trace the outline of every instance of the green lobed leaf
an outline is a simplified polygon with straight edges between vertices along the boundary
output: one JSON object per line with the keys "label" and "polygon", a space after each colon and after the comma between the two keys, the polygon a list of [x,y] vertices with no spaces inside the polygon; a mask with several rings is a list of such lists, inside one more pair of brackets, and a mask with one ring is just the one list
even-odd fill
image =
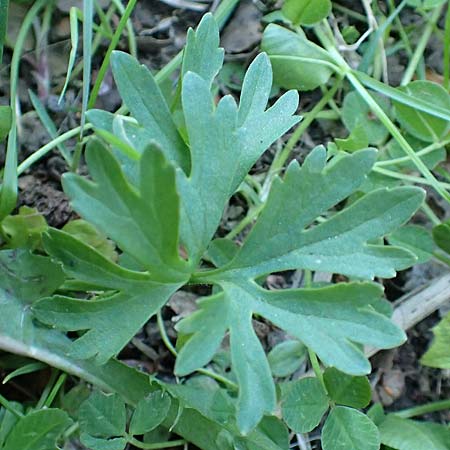
{"label": "green lobed leaf", "polygon": [[[435,117],[398,102],[394,101],[397,119],[404,128],[412,135],[417,138],[427,142],[436,142],[447,134],[450,129],[450,124],[446,120]],[[412,82],[405,86],[398,88],[413,98],[419,98],[430,103],[446,109],[450,112],[450,94],[441,86],[435,83],[424,80],[418,80]]]}
{"label": "green lobed leaf", "polygon": [[341,406],[339,406],[332,409],[326,421],[322,430],[322,446],[324,450],[379,450],[380,446],[380,435],[378,430],[374,423],[364,414],[354,409]]}
{"label": "green lobed leaf", "polygon": [[423,365],[444,369],[450,369],[450,312],[439,322],[439,324],[432,329],[435,336],[430,348],[427,351],[420,360]]}
{"label": "green lobed leaf", "polygon": [[269,24],[264,32],[261,47],[269,55],[272,65],[274,73],[274,80],[276,84],[284,88],[293,89],[297,89],[301,91],[309,91],[325,84],[333,73],[338,70],[333,61],[325,50],[308,40],[304,34],[296,33],[290,31],[283,27],[273,24]]}
{"label": "green lobed leaf", "polygon": [[448,427],[443,425],[427,422],[422,422],[401,418],[391,414],[386,416],[385,420],[378,426],[379,428],[382,443],[397,450],[450,450],[450,431]]}
{"label": "green lobed leaf", "polygon": [[71,424],[71,420],[65,412],[59,409],[44,409],[31,412],[19,420],[10,432],[2,449],[7,450],[54,450],[56,445],[56,441],[63,431]]}
{"label": "green lobed leaf", "polygon": [[139,401],[134,412],[130,423],[129,432],[134,435],[139,435],[144,434],[152,430],[162,423],[167,416],[171,405],[171,400],[169,395],[161,391],[158,391],[151,394],[147,397]]}
{"label": "green lobed leaf", "polygon": [[80,407],[79,414],[79,421],[81,431],[97,438],[108,438],[121,436],[125,433],[126,421],[126,410],[124,401],[116,394],[105,394],[100,391],[95,390],[88,399],[84,401]]}
{"label": "green lobed leaf", "polygon": [[317,378],[307,377],[291,382],[281,384],[281,403],[282,415],[284,420],[291,430],[297,433],[306,433],[311,431],[318,426],[323,416],[329,407],[329,401],[326,393],[321,383]]}
{"label": "green lobed leaf", "polygon": [[[120,394],[128,403],[135,405],[150,393],[162,387],[147,375],[116,360],[111,360],[101,366],[92,361],[75,359],[69,356],[72,341],[59,331],[41,326],[32,316],[29,305],[41,296],[50,295],[63,281],[63,275],[60,267],[48,258],[34,255],[24,250],[0,251],[0,265],[4,270],[0,270],[0,349],[38,360],[85,380],[101,389]],[[164,421],[164,427],[171,428],[175,432],[203,450],[214,448],[217,437],[222,433],[228,433],[232,439],[238,434],[236,428],[225,424],[219,424],[214,419],[191,408],[187,408],[180,411],[175,401],[170,416]],[[257,428],[246,438],[248,442],[267,450],[281,450],[274,444]],[[15,421],[9,412],[5,415],[12,420],[11,426],[5,427],[5,417],[0,428],[0,443],[5,438]]]}
{"label": "green lobed leaf", "polygon": [[187,73],[183,80],[182,97],[183,109],[190,143],[192,170],[188,177],[180,170],[177,179],[182,204],[181,237],[191,260],[196,263],[205,251],[219,224],[226,204],[251,167],[267,148],[299,120],[294,114],[298,105],[298,94],[292,91],[285,94],[272,107],[265,111],[270,91],[272,79],[269,60],[266,55],[261,54],[253,61],[245,76],[239,108],[231,96],[223,97],[215,108],[208,82],[192,72]]}
{"label": "green lobed leaf", "polygon": [[330,397],[336,404],[353,407],[354,408],[364,408],[370,403],[371,397],[371,387],[367,377],[362,376],[360,377],[352,376],[344,373],[334,368],[327,368],[323,375],[327,392]]}
{"label": "green lobed leaf", "polygon": [[295,25],[312,25],[326,18],[331,11],[332,5],[330,0],[285,0],[282,9],[283,14]]}
{"label": "green lobed leaf", "polygon": [[182,74],[184,75],[188,72],[192,72],[197,74],[206,81],[210,86],[223,64],[224,53],[223,49],[219,48],[219,31],[218,26],[212,14],[208,13],[203,16],[195,32],[191,27],[188,31],[186,39],[186,44],[183,55]]}
{"label": "green lobed leaf", "polygon": [[188,150],[171,118],[170,111],[162,94],[153,76],[145,66],[139,64],[131,55],[118,51],[113,51],[111,58],[111,64],[114,77],[120,94],[125,104],[141,126],[145,128],[156,142],[160,145],[169,161],[174,162],[177,166],[187,170],[189,166],[189,154]]}
{"label": "green lobed leaf", "polygon": [[94,357],[98,363],[104,364],[108,359],[117,354],[147,321],[153,315],[157,312],[168,299],[185,281],[163,283],[155,280],[147,273],[131,271],[118,266],[89,246],[61,231],[51,230],[45,239],[45,246],[48,252],[61,261],[68,275],[76,276],[77,280],[114,291],[90,300],[83,300],[69,297],[57,296],[41,299],[33,305],[33,312],[41,322],[55,325],[58,329],[66,331],[88,330],[73,343],[70,350],[70,356],[83,359]]}
{"label": "green lobed leaf", "polygon": [[318,216],[353,192],[364,180],[375,159],[375,152],[367,150],[340,157],[326,165],[324,149],[317,148],[306,160],[301,170],[295,163],[289,168],[283,181],[276,180],[260,218],[233,260],[218,270],[203,275],[198,281],[219,284],[222,291],[198,302],[201,309],[177,324],[177,330],[184,335],[190,336],[178,355],[175,371],[178,375],[185,375],[208,363],[218,349],[227,330],[229,331],[232,362],[240,387],[237,409],[239,428],[246,433],[255,426],[264,413],[270,413],[274,407],[274,388],[266,358],[251,326],[251,318],[254,313],[264,317],[313,349],[325,363],[353,375],[361,375],[370,372],[370,364],[353,342],[388,347],[397,345],[405,339],[404,334],[383,315],[385,304],[380,300],[381,288],[371,284],[342,284],[320,289],[309,289],[268,292],[251,281],[267,273],[296,268],[318,269],[367,278],[377,275],[393,276],[396,269],[412,264],[415,258],[408,252],[399,248],[370,245],[366,242],[383,236],[407,220],[422,202],[423,192],[414,188],[382,190],[369,194],[321,224],[303,231]]}

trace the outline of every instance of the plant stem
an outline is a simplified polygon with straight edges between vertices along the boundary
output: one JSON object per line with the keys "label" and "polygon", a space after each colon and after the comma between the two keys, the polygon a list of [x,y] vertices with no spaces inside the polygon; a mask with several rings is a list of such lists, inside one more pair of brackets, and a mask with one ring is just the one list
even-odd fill
{"label": "plant stem", "polygon": [[316,354],[312,349],[308,348],[308,353],[312,368],[318,380],[319,380],[323,387],[326,392],[326,388],[324,380],[322,371]]}
{"label": "plant stem", "polygon": [[406,419],[413,417],[430,413],[443,410],[450,409],[450,400],[440,400],[442,401],[437,401],[418,406],[403,410],[392,413],[394,415]]}
{"label": "plant stem", "polygon": [[[434,151],[442,148],[449,144],[450,144],[450,139],[440,142],[436,142],[426,147],[419,151],[415,152],[417,156],[421,157],[426,155]],[[398,164],[411,161],[410,156],[405,156],[403,157],[395,158],[383,161],[376,162],[374,167],[380,167]]]}
{"label": "plant stem", "polygon": [[[427,179],[410,175],[408,175],[385,169],[377,167],[373,167],[373,171],[388,176],[392,178],[399,179],[407,182],[423,184],[424,185],[429,185],[435,187],[434,183],[432,183]],[[440,190],[446,189],[450,189],[450,183],[440,182],[436,180],[436,181],[442,189]],[[442,191],[444,192],[448,195],[447,191]]]}
{"label": "plant stem", "polygon": [[[54,148],[61,143],[66,141],[79,135],[81,127],[79,126],[62,134],[45,145],[39,149],[22,162],[18,167],[17,171],[17,175],[21,175],[23,173],[32,165],[47,154]],[[84,128],[86,132],[94,127],[90,124],[86,124]]]}
{"label": "plant stem", "polygon": [[59,377],[48,396],[45,402],[44,406],[46,407],[50,407],[57,394],[61,387],[64,383],[67,377],[67,373],[62,373]]}
{"label": "plant stem", "polygon": [[442,7],[437,7],[434,11],[421,36],[416,48],[403,76],[401,83],[402,86],[407,85],[412,79],[419,63],[422,57],[424,51],[436,24],[439,19],[442,9]]}
{"label": "plant stem", "polygon": [[166,442],[154,443],[144,443],[138,440],[131,436],[127,436],[128,442],[134,446],[140,449],[149,450],[157,450],[165,448],[171,448],[183,445],[187,442],[184,440],[178,440]]}

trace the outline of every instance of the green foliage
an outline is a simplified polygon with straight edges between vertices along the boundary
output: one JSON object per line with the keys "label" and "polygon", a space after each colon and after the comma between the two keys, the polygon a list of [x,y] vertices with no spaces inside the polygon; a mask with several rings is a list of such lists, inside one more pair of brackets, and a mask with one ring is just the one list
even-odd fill
{"label": "green foliage", "polygon": [[382,443],[396,450],[448,450],[450,447],[450,431],[448,427],[443,425],[427,422],[421,422],[397,417],[390,413],[378,426],[379,428]]}
{"label": "green foliage", "polygon": [[387,238],[390,244],[403,247],[409,250],[418,257],[417,263],[424,263],[430,260],[432,257],[434,246],[433,240],[429,232],[424,228],[417,225],[406,225],[391,233]]}
{"label": "green foliage", "polygon": [[54,450],[56,445],[56,441],[64,430],[71,424],[70,418],[64,411],[57,409],[41,409],[43,410],[34,411],[19,419],[11,429],[1,450]]}
{"label": "green foliage", "polygon": [[[0,142],[4,140],[8,134],[10,130],[12,122],[12,114],[10,106],[5,106],[1,105],[0,108]],[[1,36],[0,38],[0,56],[1,54]],[[1,3],[2,0],[0,2],[0,12],[1,10]],[[1,32],[1,25],[0,27],[0,34]],[[1,56],[0,59],[1,62]]]}
{"label": "green foliage", "polygon": [[326,51],[307,39],[305,35],[301,33],[294,33],[280,26],[271,23],[264,31],[261,47],[269,56],[273,65],[275,83],[283,87],[303,91],[312,90],[326,83],[336,69],[333,65],[333,61]]}
{"label": "green foliage", "polygon": [[327,368],[323,374],[324,380],[328,395],[336,404],[353,407],[354,408],[364,408],[369,404],[371,397],[371,388],[367,377],[357,377],[348,375],[333,368]]}
{"label": "green foliage", "polygon": [[450,220],[441,222],[443,223],[435,226],[432,231],[432,236],[435,243],[438,247],[450,255]]}
{"label": "green foliage", "polygon": [[[413,136],[426,142],[436,142],[447,134],[450,129],[450,125],[448,121],[443,119],[437,118],[425,113],[418,111],[414,108],[394,101],[397,119],[404,128]],[[414,98],[419,98],[446,109],[450,111],[450,94],[441,86],[433,82],[420,80],[414,81],[401,88],[405,93]]]}
{"label": "green foliage", "polygon": [[327,418],[322,431],[322,445],[324,450],[378,450],[380,447],[380,435],[378,430],[374,423],[364,414],[354,409],[341,406],[334,407]]}
{"label": "green foliage", "polygon": [[327,17],[331,10],[332,5],[330,0],[285,0],[282,10],[283,14],[295,25],[312,25]]}
{"label": "green foliage", "polygon": [[[175,291],[188,282],[216,285],[216,293],[198,302],[199,310],[177,324],[177,329],[185,338],[176,361],[175,374],[185,376],[209,363],[219,348],[225,334],[229,331],[232,368],[239,386],[237,402],[233,403],[239,430],[245,435],[253,431],[265,414],[273,413],[276,405],[275,387],[267,358],[252,326],[252,316],[257,314],[283,329],[315,352],[324,363],[352,375],[361,375],[370,372],[370,364],[355,343],[390,348],[403,342],[405,334],[388,319],[380,286],[369,282],[345,283],[320,288],[268,291],[255,281],[273,272],[294,269],[321,270],[369,280],[375,277],[393,277],[396,271],[414,264],[415,257],[405,249],[372,244],[408,220],[423,201],[423,192],[415,188],[381,189],[370,193],[337,213],[330,210],[361,187],[375,160],[375,151],[369,149],[338,156],[328,161],[325,149],[320,147],[311,152],[301,167],[295,162],[291,164],[283,178],[276,178],[257,222],[231,261],[216,269],[199,271],[199,264],[213,238],[227,203],[251,167],[265,149],[299,120],[293,114],[297,108],[298,94],[289,91],[266,111],[272,80],[269,59],[263,54],[256,58],[245,75],[239,107],[229,95],[214,105],[210,84],[222,61],[221,52],[206,48],[210,64],[199,62],[201,40],[192,34],[185,55],[184,74],[181,87],[181,104],[190,153],[169,118],[169,108],[150,73],[127,55],[115,52],[112,58],[113,72],[124,100],[139,124],[133,139],[139,141],[136,161],[132,158],[123,166],[108,148],[95,139],[90,141],[86,153],[91,180],[72,174],[65,174],[63,184],[75,210],[115,243],[138,270],[130,270],[115,264],[84,242],[62,231],[51,230],[45,238],[45,247],[51,256],[60,261],[68,277],[105,293],[90,300],[59,296],[42,299],[32,307],[40,321],[64,331],[85,331],[73,344],[69,356],[84,359],[94,357],[101,364],[118,353],[151,316],[155,314]],[[109,128],[122,141],[127,135],[109,115],[96,114],[97,128]],[[196,33],[211,35],[212,19],[207,15]],[[321,215],[326,216],[322,224],[314,224]],[[181,249],[188,254],[186,260],[180,256]]]}
{"label": "green foliage", "polygon": [[130,425],[130,433],[134,435],[139,435],[144,434],[154,429],[163,422],[167,415],[171,404],[170,396],[162,391],[158,391],[141,400],[140,400],[132,417]]}
{"label": "green foliage", "polygon": [[329,403],[327,395],[320,381],[316,378],[304,378],[292,382],[281,384],[281,405],[283,418],[287,425],[294,431],[298,433],[304,433],[312,431],[320,422],[323,416],[329,407]]}
{"label": "green foliage", "polygon": [[[342,110],[342,119],[347,128],[352,132],[357,130],[358,128],[363,127],[369,144],[377,145],[383,143],[389,134],[388,130],[372,112],[370,108],[357,92],[353,91],[347,94],[344,100]],[[370,93],[385,112],[389,112],[390,106],[389,101],[384,97],[376,93]]]}
{"label": "green foliage", "polygon": [[301,342],[293,340],[286,340],[275,346],[268,354],[268,361],[273,375],[277,377],[287,377],[296,371],[305,360],[307,353],[307,349]]}
{"label": "green foliage", "polygon": [[421,363],[428,366],[444,369],[450,369],[450,348],[449,344],[450,340],[450,313],[448,313],[433,330],[435,337],[431,346],[421,359]]}

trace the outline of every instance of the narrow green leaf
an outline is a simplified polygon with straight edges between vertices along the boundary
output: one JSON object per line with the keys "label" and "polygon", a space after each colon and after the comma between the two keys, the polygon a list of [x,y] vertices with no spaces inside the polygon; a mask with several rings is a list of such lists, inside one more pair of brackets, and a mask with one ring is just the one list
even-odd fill
{"label": "narrow green leaf", "polygon": [[421,363],[427,366],[445,369],[450,369],[450,313],[448,313],[433,330],[435,337],[430,348],[428,350],[421,358]]}
{"label": "narrow green leaf", "polygon": [[399,418],[394,415],[388,415],[383,422],[379,425],[379,429],[382,443],[397,450],[449,450],[450,446],[450,431],[448,427],[439,424],[427,422],[420,422],[412,420]]}
{"label": "narrow green leaf", "polygon": [[371,399],[371,387],[367,377],[363,376],[359,377],[348,375],[334,368],[327,368],[324,373],[324,381],[329,396],[336,404],[358,408],[363,408],[367,406]]}
{"label": "narrow green leaf", "polygon": [[304,378],[288,383],[281,384],[281,404],[283,419],[294,432],[301,433],[306,433],[311,431],[318,426],[323,416],[329,407],[329,403],[327,395],[318,378],[308,378]]}
{"label": "narrow green leaf", "polygon": [[158,391],[151,394],[147,397],[143,399],[138,403],[130,423],[129,432],[134,435],[142,435],[152,430],[162,423],[166,417],[169,411],[171,403],[170,396],[162,391]]}
{"label": "narrow green leaf", "polygon": [[264,31],[261,47],[269,56],[272,63],[275,83],[281,87],[303,91],[312,90],[326,83],[332,74],[339,69],[335,66],[333,61],[325,50],[308,40],[305,35],[294,33],[281,26],[270,24]]}
{"label": "narrow green leaf", "polygon": [[54,450],[56,445],[56,440],[65,429],[71,424],[71,420],[67,414],[63,411],[58,409],[44,409],[29,413],[25,417],[20,419],[9,434],[4,445],[3,450]]}
{"label": "narrow green leaf", "polygon": [[332,409],[324,425],[322,432],[322,445],[324,450],[379,450],[380,446],[380,435],[376,426],[366,415],[354,409],[340,406]]}
{"label": "narrow green leaf", "polygon": [[71,7],[69,16],[70,18],[70,26],[71,46],[71,50],[69,56],[69,60],[66,75],[65,82],[61,93],[59,98],[58,103],[60,103],[64,97],[71,77],[75,62],[78,46],[78,28],[77,7]]}
{"label": "narrow green leaf", "polygon": [[79,410],[79,422],[81,431],[94,437],[103,438],[108,438],[121,436],[125,433],[126,421],[126,411],[124,401],[116,394],[105,394],[97,390],[95,390],[88,399],[84,401]]}
{"label": "narrow green leaf", "polygon": [[312,25],[326,18],[331,11],[332,3],[331,5],[331,0],[285,0],[282,10],[283,14],[295,25]]}
{"label": "narrow green leaf", "polygon": [[[8,12],[9,0],[0,0],[0,64],[2,63],[3,53],[3,49],[6,37],[8,18]],[[1,141],[1,136],[0,139]]]}

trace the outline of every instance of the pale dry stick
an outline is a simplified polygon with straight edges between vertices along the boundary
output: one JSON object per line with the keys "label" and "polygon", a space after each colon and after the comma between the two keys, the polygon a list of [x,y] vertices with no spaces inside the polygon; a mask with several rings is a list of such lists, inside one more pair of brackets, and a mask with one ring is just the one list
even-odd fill
{"label": "pale dry stick", "polygon": [[172,7],[200,12],[205,12],[208,7],[206,4],[196,3],[192,1],[180,0],[159,0],[162,2]]}
{"label": "pale dry stick", "polygon": [[[394,311],[391,320],[405,331],[411,328],[424,319],[429,316],[445,304],[450,301],[450,274],[447,274],[435,279],[430,283],[415,290],[403,296],[394,303]],[[366,348],[365,353],[367,357],[371,357],[379,351],[379,349],[373,348]]]}

